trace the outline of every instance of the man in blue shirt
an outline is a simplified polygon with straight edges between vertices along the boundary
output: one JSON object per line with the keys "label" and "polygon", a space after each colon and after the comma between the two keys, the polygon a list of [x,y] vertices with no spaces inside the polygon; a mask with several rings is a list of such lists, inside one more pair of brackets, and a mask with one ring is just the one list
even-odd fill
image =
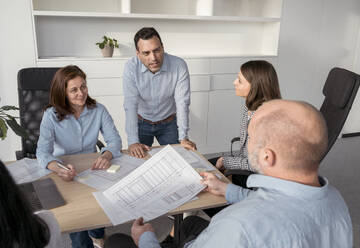
{"label": "man in blue shirt", "polygon": [[[327,148],[327,131],[326,124],[321,114],[312,105],[302,102],[279,100],[274,100],[263,104],[256,112],[248,127],[249,139],[248,147],[250,164],[260,174],[253,174],[248,178],[247,186],[255,189],[251,190],[220,181],[211,173],[202,173],[203,181],[209,192],[218,195],[224,195],[231,205],[214,216],[208,226],[204,224],[204,220],[198,217],[192,217],[185,219],[182,228],[184,235],[183,245],[187,248],[204,247],[210,248],[227,247],[306,247],[329,248],[334,247],[351,248],[353,243],[351,219],[346,205],[339,192],[329,184],[328,179],[318,176],[318,168],[321,160]],[[151,225],[142,223],[142,219],[137,219],[132,226],[132,242],[141,248],[146,247],[160,247]],[[203,227],[203,231],[199,234],[199,223]]]}
{"label": "man in blue shirt", "polygon": [[188,69],[184,60],[178,57],[170,55],[164,52],[164,48],[160,37],[157,31],[153,28],[142,28],[136,34],[134,38],[136,50],[136,56],[127,61],[123,72],[124,106],[126,117],[126,130],[130,154],[141,158],[145,156],[145,152],[153,144],[154,136],[161,145],[180,143],[183,146],[190,149],[196,149],[196,145],[188,139],[189,121],[190,89],[190,82]]}

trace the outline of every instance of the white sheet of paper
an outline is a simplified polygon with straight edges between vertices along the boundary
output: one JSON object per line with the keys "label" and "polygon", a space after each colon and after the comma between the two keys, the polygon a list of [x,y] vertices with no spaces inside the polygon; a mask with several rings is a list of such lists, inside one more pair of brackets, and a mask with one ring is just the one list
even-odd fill
{"label": "white sheet of paper", "polygon": [[[146,222],[164,214],[190,200],[200,192],[204,187],[200,182],[201,176],[169,145],[168,145],[127,176],[111,187],[103,192],[107,200],[96,194],[96,198],[114,226],[139,217],[143,217]],[[116,215],[121,214],[121,219]],[[125,216],[127,212],[129,216]]]}
{"label": "white sheet of paper", "polygon": [[104,190],[110,187],[123,178],[135,169],[145,162],[145,160],[137,158],[124,154],[123,154],[118,158],[116,158],[111,161],[111,164],[116,164],[121,166],[119,170],[114,173],[109,173],[105,170],[94,170],[88,169],[78,174],[74,179],[79,182],[85,184],[98,190]]}
{"label": "white sheet of paper", "polygon": [[51,171],[43,168],[39,165],[36,159],[34,159],[24,158],[8,165],[6,167],[14,179],[17,184],[29,182],[34,181],[46,175],[51,173]]}
{"label": "white sheet of paper", "polygon": [[[215,170],[215,168],[202,158],[195,152],[190,150],[188,150],[183,147],[179,145],[177,146],[173,146],[174,149],[190,164],[193,168],[202,169],[202,171],[211,171]],[[150,155],[152,156],[156,154],[158,152],[164,148],[152,148],[149,152]]]}

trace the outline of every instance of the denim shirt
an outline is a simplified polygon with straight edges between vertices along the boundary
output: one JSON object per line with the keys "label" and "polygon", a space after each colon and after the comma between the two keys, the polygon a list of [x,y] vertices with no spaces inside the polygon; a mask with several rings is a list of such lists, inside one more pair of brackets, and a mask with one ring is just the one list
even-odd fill
{"label": "denim shirt", "polygon": [[58,121],[55,111],[53,107],[47,109],[44,113],[40,127],[40,134],[37,146],[36,156],[40,165],[45,168],[48,164],[50,162],[55,160],[61,162],[58,156],[74,154],[92,153],[96,151],[96,145],[100,131],[103,136],[107,146],[101,149],[101,153],[109,150],[114,158],[121,155],[120,151],[122,147],[122,142],[118,132],[115,126],[112,118],[106,109],[102,104],[98,103],[94,108],[88,108],[86,105],[78,120],[72,115],[67,116],[62,121]]}
{"label": "denim shirt", "polygon": [[[254,174],[248,177],[247,186],[257,188],[256,191],[245,189],[232,184],[227,185],[226,198],[231,205],[214,216],[209,225],[196,239],[185,244],[184,248],[191,248],[204,247],[208,248],[229,247],[266,247],[319,248],[351,248],[353,243],[351,219],[346,204],[338,191],[328,183],[327,179],[319,177],[322,187],[315,187],[263,175]],[[140,236],[139,247],[159,247],[154,234],[149,231]]]}

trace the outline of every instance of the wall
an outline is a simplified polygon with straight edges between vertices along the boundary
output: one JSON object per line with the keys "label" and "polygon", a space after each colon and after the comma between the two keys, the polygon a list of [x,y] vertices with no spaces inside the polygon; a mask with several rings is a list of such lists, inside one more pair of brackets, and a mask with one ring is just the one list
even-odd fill
{"label": "wall", "polygon": [[[328,72],[332,67],[337,66],[360,72],[360,58],[359,24],[360,4],[358,0],[346,0],[342,1],[332,0],[284,0],[279,46],[278,70],[283,98],[306,100],[318,107],[323,100],[321,91]],[[17,71],[21,68],[35,65],[35,55],[30,10],[30,1],[15,0],[11,1],[2,1],[0,12],[1,41],[0,48],[1,53],[0,60],[0,90],[1,104],[17,104],[17,94],[16,79]],[[5,160],[15,160],[14,151],[20,148],[20,139],[9,130],[9,137],[4,141],[0,141],[0,159]],[[360,114],[357,110],[360,104],[358,96],[343,132],[355,132],[360,131]]]}
{"label": "wall", "polygon": [[[26,67],[33,67],[35,64],[35,47],[33,39],[33,31],[31,17],[31,11],[30,1],[18,0],[7,1],[1,0],[0,17],[0,32],[1,36],[0,41],[0,94],[1,100],[0,105],[14,105],[18,106],[17,85],[17,73],[19,69]],[[15,150],[19,150],[21,146],[20,138],[14,134],[10,129],[8,132],[8,136],[4,141],[0,140],[0,159],[6,161],[15,159]]]}
{"label": "wall", "polygon": [[[278,61],[279,75],[282,93],[284,98],[308,101],[317,107],[320,107],[323,101],[322,88],[330,69],[334,67],[340,67],[357,72],[359,72],[360,64],[359,58],[360,46],[359,42],[360,4],[359,0],[346,0],[342,1],[332,0],[303,0],[301,1],[289,0],[284,1],[279,44],[279,57]],[[360,132],[360,114],[358,110],[360,106],[359,92],[342,133],[353,132]]]}

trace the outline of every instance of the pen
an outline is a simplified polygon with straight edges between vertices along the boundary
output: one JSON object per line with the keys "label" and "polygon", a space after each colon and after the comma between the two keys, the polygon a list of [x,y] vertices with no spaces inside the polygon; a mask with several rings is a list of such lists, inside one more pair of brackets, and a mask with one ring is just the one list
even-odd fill
{"label": "pen", "polygon": [[65,170],[70,171],[70,169],[66,167],[58,162],[57,161],[57,165],[61,168]]}

